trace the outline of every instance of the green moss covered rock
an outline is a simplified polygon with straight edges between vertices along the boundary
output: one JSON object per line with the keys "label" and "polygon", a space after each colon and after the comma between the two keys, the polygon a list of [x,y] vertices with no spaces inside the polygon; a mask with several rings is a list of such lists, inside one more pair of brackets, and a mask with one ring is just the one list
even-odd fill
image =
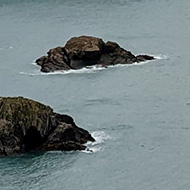
{"label": "green moss covered rock", "polygon": [[50,107],[30,99],[28,99],[21,97],[0,97],[0,155],[7,155],[28,152],[28,151],[41,150],[45,151],[48,150],[61,150],[65,151],[70,150],[82,150],[86,148],[83,144],[89,141],[94,141],[93,137],[91,136],[89,132],[83,129],[78,127],[70,116],[54,113],[52,108]]}

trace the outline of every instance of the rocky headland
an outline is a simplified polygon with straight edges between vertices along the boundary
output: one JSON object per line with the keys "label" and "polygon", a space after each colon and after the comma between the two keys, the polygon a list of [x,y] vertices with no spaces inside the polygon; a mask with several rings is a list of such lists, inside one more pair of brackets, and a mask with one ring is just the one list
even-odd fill
{"label": "rocky headland", "polygon": [[47,52],[47,56],[44,56],[36,60],[37,65],[41,66],[41,72],[51,72],[61,70],[79,69],[90,66],[97,65],[105,67],[107,66],[119,64],[129,64],[136,63],[148,60],[153,60],[154,58],[153,56],[145,55],[140,55],[134,56],[131,52],[124,49],[120,47],[117,43],[109,41],[105,43],[101,38],[94,37],[88,36],[81,36],[77,37],[73,37],[66,43],[64,47],[58,47],[51,49]]}
{"label": "rocky headland", "polygon": [[85,143],[88,141],[95,141],[88,131],[78,127],[75,123],[72,117],[65,115],[53,112],[52,108],[30,99],[28,99],[21,97],[0,97],[0,155],[3,156],[28,152],[33,151],[43,151],[60,150],[65,151],[78,150],[82,150],[86,149]]}

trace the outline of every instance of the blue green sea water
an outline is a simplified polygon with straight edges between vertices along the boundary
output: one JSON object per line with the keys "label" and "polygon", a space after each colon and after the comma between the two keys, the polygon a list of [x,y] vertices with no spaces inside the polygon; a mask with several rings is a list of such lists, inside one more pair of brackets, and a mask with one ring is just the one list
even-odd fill
{"label": "blue green sea water", "polygon": [[[92,190],[102,189],[112,190],[190,190],[190,151],[189,147],[190,141],[190,78],[189,74],[190,68],[190,56],[189,51],[190,47],[190,2],[186,0],[101,0],[53,0],[0,0],[0,96],[22,96],[36,100],[50,106],[57,112],[71,115],[79,126],[90,131],[97,141],[86,145],[94,152],[63,152],[55,151],[43,153],[34,153],[0,158],[0,190],[6,190]],[[115,41],[122,47],[135,54],[144,53],[156,56],[157,60],[144,63],[138,65],[110,67],[105,69],[101,68],[82,69],[78,71],[62,72],[42,74],[39,67],[34,64],[34,60],[45,54],[51,48],[64,45],[72,36],[88,35],[100,37],[105,41]]]}

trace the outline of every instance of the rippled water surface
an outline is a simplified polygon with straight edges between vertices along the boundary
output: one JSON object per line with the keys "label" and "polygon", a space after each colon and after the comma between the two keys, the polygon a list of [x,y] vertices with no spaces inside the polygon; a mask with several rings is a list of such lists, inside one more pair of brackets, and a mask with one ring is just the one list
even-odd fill
{"label": "rippled water surface", "polygon": [[[190,141],[190,84],[190,56],[189,52],[190,36],[190,2],[186,0],[102,0],[87,1],[77,0],[45,0],[0,0],[0,96],[23,96],[39,101],[52,107],[56,112],[65,113],[73,116],[78,125],[90,131],[96,139],[96,143],[89,143],[88,147],[94,152],[73,152],[69,153],[57,152],[34,153],[0,159],[0,189],[5,190],[60,190],[64,189],[75,190],[95,190],[99,189],[110,190],[190,190],[190,151],[189,147]],[[124,48],[130,50],[135,54],[144,53],[157,56],[159,59],[138,65],[110,67],[105,69],[99,68],[84,69],[65,73],[43,74],[39,72],[40,68],[33,64],[34,60],[44,54],[51,48],[64,45],[71,36],[90,35],[101,37],[105,41],[109,40],[118,42]]]}

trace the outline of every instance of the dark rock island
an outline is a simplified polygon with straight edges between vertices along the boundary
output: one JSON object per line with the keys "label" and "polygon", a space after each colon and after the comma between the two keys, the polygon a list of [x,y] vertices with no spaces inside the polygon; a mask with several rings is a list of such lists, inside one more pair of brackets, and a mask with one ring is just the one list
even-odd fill
{"label": "dark rock island", "polygon": [[142,55],[134,56],[131,52],[124,49],[120,47],[117,43],[109,41],[105,43],[101,38],[99,38],[88,36],[82,36],[78,37],[74,37],[69,40],[64,47],[58,47],[51,49],[47,52],[47,56],[44,56],[36,60],[37,65],[41,66],[41,72],[51,72],[59,70],[82,69],[80,68],[96,65],[103,66],[103,67],[112,65],[121,64],[129,64],[136,63],[148,60],[153,60],[155,57],[147,55]]}
{"label": "dark rock island", "polygon": [[21,97],[16,97],[10,98],[0,97],[0,155],[5,156],[13,154],[23,153],[31,151],[41,151],[60,150],[65,151],[78,150],[82,150],[86,149],[84,144],[88,141],[95,141],[88,131],[78,127],[70,116],[54,113],[52,108],[35,101]]}

